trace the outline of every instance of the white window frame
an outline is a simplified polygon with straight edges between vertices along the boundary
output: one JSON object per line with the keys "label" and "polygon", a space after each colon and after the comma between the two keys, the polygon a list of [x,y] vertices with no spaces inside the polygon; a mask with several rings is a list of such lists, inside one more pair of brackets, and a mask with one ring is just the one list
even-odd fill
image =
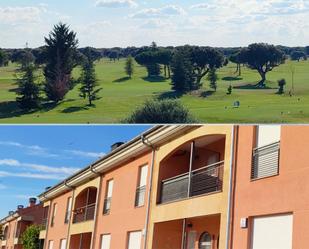
{"label": "white window frame", "polygon": [[[142,245],[142,231],[132,231],[128,233],[128,240],[127,249],[135,249],[141,249]],[[137,235],[139,237],[139,241],[136,242],[139,244],[139,248],[138,247],[138,245],[136,248],[136,245],[132,245],[131,236],[134,236],[132,235]]]}
{"label": "white window frame", "polygon": [[[110,249],[111,245],[111,234],[102,234],[101,237],[101,247],[99,248],[104,249]],[[107,245],[104,243],[104,238],[108,238]]]}

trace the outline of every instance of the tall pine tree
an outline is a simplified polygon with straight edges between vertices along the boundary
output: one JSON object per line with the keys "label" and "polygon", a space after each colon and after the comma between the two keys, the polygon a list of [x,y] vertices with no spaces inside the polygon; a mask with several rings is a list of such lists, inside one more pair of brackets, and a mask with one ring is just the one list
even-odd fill
{"label": "tall pine tree", "polygon": [[100,92],[102,88],[95,89],[97,85],[98,86],[97,80],[96,78],[94,64],[90,57],[87,57],[83,66],[81,78],[81,83],[82,85],[80,89],[80,96],[88,100],[88,105],[92,107],[92,102],[100,98],[98,96],[99,90]]}
{"label": "tall pine tree", "polygon": [[194,86],[195,78],[193,72],[193,67],[190,58],[190,54],[188,48],[189,47],[182,47],[177,50],[174,55],[171,63],[172,77],[172,89],[179,92],[188,92],[192,90],[193,90]]}
{"label": "tall pine tree", "polygon": [[132,56],[131,55],[127,58],[125,66],[126,75],[127,74],[131,79],[134,72],[134,61]]}
{"label": "tall pine tree", "polygon": [[40,92],[39,86],[36,83],[35,68],[33,64],[30,64],[22,66],[21,67],[18,71],[20,73],[20,77],[16,79],[18,87],[18,88],[16,100],[19,104],[20,108],[28,110],[36,108],[39,106]]}
{"label": "tall pine tree", "polygon": [[65,97],[66,93],[70,90],[71,86],[71,74],[73,69],[76,65],[76,58],[78,41],[76,38],[76,33],[70,30],[66,24],[58,23],[60,24],[55,25],[53,30],[45,40],[46,45],[45,50],[47,64],[44,70],[45,79],[46,77],[45,90],[46,94],[49,100],[56,102],[61,101]]}

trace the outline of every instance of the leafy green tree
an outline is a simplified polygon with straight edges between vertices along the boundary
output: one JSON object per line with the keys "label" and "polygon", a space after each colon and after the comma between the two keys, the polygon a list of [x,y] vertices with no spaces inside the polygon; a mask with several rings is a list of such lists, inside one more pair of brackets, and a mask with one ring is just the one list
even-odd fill
{"label": "leafy green tree", "polygon": [[66,94],[70,90],[71,78],[71,74],[73,69],[77,64],[76,59],[78,41],[76,38],[76,33],[70,30],[69,26],[60,22],[59,24],[55,25],[53,29],[50,33],[48,37],[45,37],[45,41],[46,45],[45,49],[46,55],[46,65],[44,70],[44,74],[46,79],[45,88],[45,92],[49,100],[56,102],[62,101]]}
{"label": "leafy green tree", "polygon": [[132,56],[130,56],[132,55],[128,56],[127,61],[126,59],[125,70],[126,73],[131,79],[134,72],[134,60]]}
{"label": "leafy green tree", "polygon": [[118,51],[116,50],[112,50],[109,54],[108,56],[111,62],[112,61],[116,62],[116,58],[117,59],[119,60],[119,56],[120,56]]}
{"label": "leafy green tree", "polygon": [[265,87],[266,74],[285,62],[285,54],[275,46],[263,43],[256,43],[250,45],[242,51],[244,58],[244,60],[248,67],[254,70],[257,70],[261,77],[261,81],[256,85],[259,87]]}
{"label": "leafy green tree", "polygon": [[301,51],[293,51],[291,54],[291,60],[295,61],[299,61],[298,62],[302,59],[306,60],[307,57],[305,53]]}
{"label": "leafy green tree", "polygon": [[24,249],[39,249],[40,243],[39,237],[40,231],[40,227],[36,225],[32,225],[28,227],[27,228],[22,235],[21,239],[22,243]]}
{"label": "leafy green tree", "polygon": [[229,60],[234,63],[236,64],[236,69],[235,73],[238,73],[238,76],[241,76],[241,64],[245,63],[244,58],[244,56],[242,50],[238,51],[237,52],[232,54],[231,56],[230,54]]}
{"label": "leafy green tree", "polygon": [[176,124],[183,123],[193,123],[197,122],[190,114],[188,110],[179,101],[173,100],[160,100],[162,101],[154,100],[149,100],[141,107],[136,109],[131,115],[131,116],[124,120],[125,123],[140,124],[163,124],[178,123]]}
{"label": "leafy green tree", "polygon": [[98,86],[98,83],[96,78],[94,64],[91,58],[87,57],[87,59],[83,66],[81,78],[81,82],[82,86],[80,88],[80,96],[84,98],[85,99],[87,98],[89,107],[90,106],[92,106],[92,102],[99,99],[98,94],[101,90],[102,88],[97,89],[96,86]]}
{"label": "leafy green tree", "polygon": [[144,51],[146,52],[139,53],[135,58],[136,62],[141,65],[147,67],[148,77],[154,77],[159,76],[161,71],[158,59],[158,53],[155,51]]}
{"label": "leafy green tree", "polygon": [[309,55],[309,46],[306,46],[305,49],[307,55]]}
{"label": "leafy green tree", "polygon": [[4,50],[0,49],[0,67],[7,66],[8,66],[9,62],[9,57],[8,55]]}
{"label": "leafy green tree", "polygon": [[217,83],[218,77],[216,73],[216,69],[215,68],[211,68],[209,72],[207,78],[210,84],[210,88],[214,90],[215,92],[217,89]]}
{"label": "leafy green tree", "polygon": [[157,61],[158,63],[163,65],[164,67],[164,76],[170,78],[171,76],[170,67],[172,59],[172,55],[173,55],[171,50],[169,49],[159,49],[157,52]]}
{"label": "leafy green tree", "polygon": [[26,67],[30,64],[34,62],[35,58],[33,54],[30,49],[26,48],[27,49],[18,50],[14,51],[11,57],[13,63],[14,62],[21,64],[22,67]]}
{"label": "leafy green tree", "polygon": [[283,94],[284,92],[284,88],[286,84],[286,80],[285,79],[282,79],[278,80],[278,82],[279,89],[278,90],[278,94]]}
{"label": "leafy green tree", "polygon": [[192,90],[193,90],[194,86],[195,78],[193,71],[193,67],[191,61],[190,48],[187,46],[183,47],[178,48],[174,54],[171,64],[172,78],[172,89],[179,92],[188,92]]}
{"label": "leafy green tree", "polygon": [[33,64],[30,64],[23,67],[22,65],[17,74],[20,73],[20,77],[16,79],[18,87],[16,100],[19,104],[20,108],[27,110],[33,109],[38,107],[39,105],[40,95],[40,91],[39,87],[36,83],[35,68]]}
{"label": "leafy green tree", "polygon": [[192,47],[191,58],[194,71],[196,78],[195,90],[199,89],[202,85],[201,81],[204,76],[206,76],[211,69],[217,69],[223,66],[224,62],[224,56],[219,50],[209,47]]}

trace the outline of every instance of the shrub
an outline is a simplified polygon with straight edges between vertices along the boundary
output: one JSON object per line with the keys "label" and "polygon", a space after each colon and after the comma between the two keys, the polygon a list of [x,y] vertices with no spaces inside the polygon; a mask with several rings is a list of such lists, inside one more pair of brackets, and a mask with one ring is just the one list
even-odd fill
{"label": "shrub", "polygon": [[230,85],[227,90],[227,95],[231,95],[232,93],[232,88],[233,90],[232,85]]}
{"label": "shrub", "polygon": [[136,109],[124,122],[126,123],[153,124],[157,123],[161,124],[178,123],[193,123],[197,121],[190,115],[189,110],[184,107],[179,101],[175,100],[147,100],[143,106]]}
{"label": "shrub", "polygon": [[286,84],[286,80],[285,79],[281,79],[279,80],[278,81],[278,85],[279,87],[278,94],[283,94],[284,92],[284,88]]}
{"label": "shrub", "polygon": [[40,243],[39,239],[40,227],[36,225],[32,225],[28,227],[22,235],[22,239],[21,237],[23,248],[26,249],[39,249]]}

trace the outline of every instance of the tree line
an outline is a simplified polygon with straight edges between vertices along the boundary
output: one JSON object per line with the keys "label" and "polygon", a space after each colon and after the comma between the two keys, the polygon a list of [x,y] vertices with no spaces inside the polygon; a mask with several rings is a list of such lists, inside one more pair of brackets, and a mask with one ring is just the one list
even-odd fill
{"label": "tree line", "polygon": [[[218,78],[216,71],[230,62],[236,63],[236,73],[241,74],[241,67],[245,66],[258,72],[261,78],[257,86],[263,88],[266,83],[266,74],[286,61],[288,52],[291,59],[306,59],[309,52],[309,47],[303,48],[290,48],[262,43],[255,43],[243,48],[218,48],[188,45],[175,47],[158,47],[154,41],[151,45],[138,48],[132,47],[124,48],[98,49],[90,47],[78,48],[78,41],[76,33],[70,29],[68,25],[59,22],[45,39],[45,46],[35,49],[0,50],[0,66],[7,66],[10,61],[18,63],[20,66],[17,71],[17,80],[18,88],[16,100],[22,108],[27,109],[37,108],[42,101],[42,91],[45,97],[44,101],[56,103],[63,100],[66,95],[77,83],[81,83],[80,96],[87,99],[89,105],[93,105],[93,101],[99,98],[98,94],[101,90],[96,79],[94,61],[107,57],[114,62],[123,56],[127,58],[125,65],[125,72],[131,78],[134,72],[134,60],[139,64],[147,69],[148,77],[159,77],[163,69],[164,77],[171,78],[172,90],[185,93],[198,90],[202,87],[204,76],[208,79],[211,88],[216,92]],[[76,66],[81,66],[82,72],[78,81],[72,79],[72,71]],[[38,83],[37,71],[40,67],[43,72],[44,78],[43,82]],[[227,91],[230,95],[232,87],[230,87]]]}

